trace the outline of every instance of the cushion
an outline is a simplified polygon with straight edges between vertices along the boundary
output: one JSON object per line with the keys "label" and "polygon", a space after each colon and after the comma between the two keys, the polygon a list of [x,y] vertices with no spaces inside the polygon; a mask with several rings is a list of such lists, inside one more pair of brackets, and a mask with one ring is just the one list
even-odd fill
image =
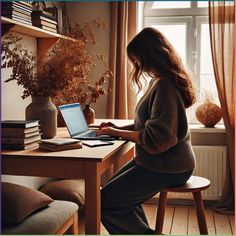
{"label": "cushion", "polygon": [[66,180],[59,180],[48,183],[41,187],[40,190],[41,191],[46,194],[52,198],[56,200],[64,200],[73,202],[78,204],[80,210],[81,209],[82,209],[85,203],[85,187],[84,180],[82,179],[75,179],[77,180],[72,179]]}
{"label": "cushion", "polygon": [[35,212],[25,219],[22,223],[15,225],[10,226],[6,226],[2,228],[2,234],[7,235],[5,234],[16,235],[22,234],[25,235],[32,235],[39,234],[37,235],[48,234],[46,235],[54,234],[62,227],[69,218],[73,216],[78,209],[78,205],[74,203],[66,201],[58,201],[56,200],[51,203],[45,208],[41,210]]}
{"label": "cushion", "polygon": [[3,223],[4,225],[9,224],[15,224],[19,223],[25,219],[28,216],[35,211],[44,207],[53,202],[53,199],[39,191],[31,189],[31,188],[11,183],[3,182],[2,185],[2,207]]}

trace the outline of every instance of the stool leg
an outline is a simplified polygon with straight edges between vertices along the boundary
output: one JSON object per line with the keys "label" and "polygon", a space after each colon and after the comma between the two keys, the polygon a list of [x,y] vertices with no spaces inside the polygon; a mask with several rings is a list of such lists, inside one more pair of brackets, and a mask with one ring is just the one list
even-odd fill
{"label": "stool leg", "polygon": [[166,202],[167,196],[167,192],[165,191],[161,191],[160,193],[158,205],[157,215],[156,220],[155,233],[159,235],[162,234],[164,220],[165,212]]}
{"label": "stool leg", "polygon": [[197,191],[199,192],[192,192],[195,204],[195,206],[197,217],[198,223],[200,234],[208,234],[208,231],[206,221],[204,207],[202,198],[201,193],[201,191]]}

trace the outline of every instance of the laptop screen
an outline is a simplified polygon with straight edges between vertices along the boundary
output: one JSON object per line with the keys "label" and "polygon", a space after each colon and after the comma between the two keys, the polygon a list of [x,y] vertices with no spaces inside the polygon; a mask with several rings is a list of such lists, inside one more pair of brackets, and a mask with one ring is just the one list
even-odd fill
{"label": "laptop screen", "polygon": [[75,104],[70,104],[59,106],[59,108],[61,112],[68,129],[69,132],[71,136],[79,134],[89,130],[88,126],[84,117],[84,115],[81,109],[81,107],[79,103],[73,103]]}

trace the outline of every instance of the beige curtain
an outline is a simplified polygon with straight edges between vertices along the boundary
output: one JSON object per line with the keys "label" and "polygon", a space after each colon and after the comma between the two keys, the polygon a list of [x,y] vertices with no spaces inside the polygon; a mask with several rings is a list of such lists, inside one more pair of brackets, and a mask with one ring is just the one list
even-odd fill
{"label": "beige curtain", "polygon": [[111,28],[110,37],[110,68],[114,74],[114,78],[110,80],[108,96],[108,101],[107,118],[114,119],[125,119],[134,117],[134,108],[136,104],[136,95],[132,83],[128,80],[128,76],[131,70],[127,57],[126,52],[126,48],[129,41],[133,38],[136,33],[136,2],[110,2],[110,30]]}
{"label": "beige curtain", "polygon": [[226,130],[228,153],[227,167],[226,176],[222,198],[214,207],[215,211],[226,214],[230,214],[234,212],[234,185],[235,181],[234,177],[235,171],[235,146],[234,148],[235,140],[235,113],[234,108],[235,100],[234,102],[235,94],[234,82],[235,64],[235,35],[234,31],[235,23],[234,1],[209,1],[209,12],[211,47],[215,78],[219,97],[223,114],[223,118]]}

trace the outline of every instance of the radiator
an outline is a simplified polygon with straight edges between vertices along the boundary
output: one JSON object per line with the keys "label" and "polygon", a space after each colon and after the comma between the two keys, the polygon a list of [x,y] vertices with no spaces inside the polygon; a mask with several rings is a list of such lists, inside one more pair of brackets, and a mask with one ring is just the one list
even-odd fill
{"label": "radiator", "polygon": [[[202,192],[203,199],[208,200],[219,200],[221,196],[225,177],[226,169],[227,146],[193,146],[196,158],[196,167],[193,174],[199,176],[208,178],[211,182],[211,186],[207,189]],[[171,197],[171,198],[192,199],[192,193],[168,193],[168,198]]]}

